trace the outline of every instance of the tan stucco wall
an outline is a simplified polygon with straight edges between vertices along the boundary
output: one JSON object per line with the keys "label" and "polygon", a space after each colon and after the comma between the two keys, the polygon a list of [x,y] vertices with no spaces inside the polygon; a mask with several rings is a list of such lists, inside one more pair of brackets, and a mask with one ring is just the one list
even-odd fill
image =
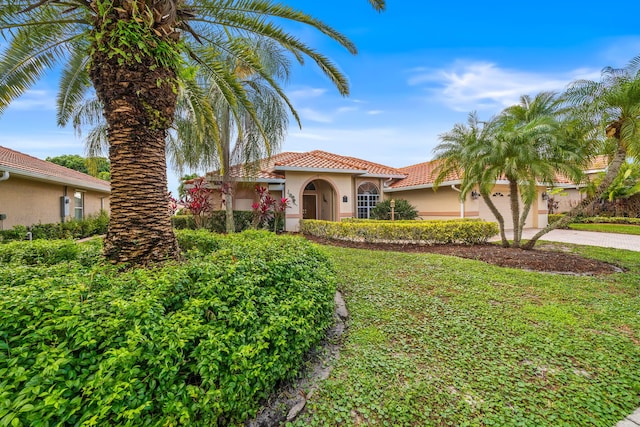
{"label": "tan stucco wall", "polygon": [[572,188],[574,189],[565,189],[561,192],[557,194],[553,194],[552,196],[557,203],[558,201],[558,207],[556,213],[564,213],[569,211],[580,203],[585,196],[578,189]]}
{"label": "tan stucco wall", "polygon": [[[29,180],[12,175],[9,180],[0,182],[0,213],[7,215],[7,219],[2,222],[2,228],[9,229],[16,225],[23,225],[27,226],[39,223],[57,223],[61,221],[60,197],[64,195],[65,185]],[[84,191],[84,215],[86,216],[99,213],[101,207],[109,212],[109,194],[92,191]],[[77,188],[67,187],[67,195],[70,199],[69,208],[69,215],[66,219],[74,218],[74,193]]]}
{"label": "tan stucco wall", "polygon": [[[430,188],[417,190],[390,192],[385,195],[385,199],[404,199],[417,208],[421,218],[428,219],[479,218],[488,221],[497,222],[495,217],[480,196],[475,200],[468,194],[464,203],[464,213],[461,212],[461,205],[458,192],[449,186],[442,186],[436,191]],[[509,189],[507,185],[497,185],[492,192],[492,200],[504,217],[506,229],[512,229],[512,223],[510,210]],[[545,187],[539,187],[538,196],[531,208],[524,228],[540,228],[547,225],[547,214],[546,203],[541,202],[541,195]]]}
{"label": "tan stucco wall", "polygon": [[[444,186],[435,191],[431,188],[415,190],[394,192],[385,194],[385,199],[405,199],[418,210],[419,216],[423,219],[449,219],[461,217],[461,212],[459,194],[449,186]],[[472,210],[477,214],[477,209],[465,205],[465,212]]]}
{"label": "tan stucco wall", "polygon": [[[286,229],[290,231],[297,231],[299,227],[299,221],[302,217],[304,188],[309,182],[317,180],[321,182],[317,189],[318,210],[317,215],[319,219],[324,219],[338,221],[342,218],[354,216],[355,208],[355,199],[353,185],[353,177],[349,174],[315,173],[294,172],[286,171],[285,197],[291,194],[295,196],[295,204],[292,203],[286,214]],[[347,202],[343,202],[343,196],[347,196]]]}

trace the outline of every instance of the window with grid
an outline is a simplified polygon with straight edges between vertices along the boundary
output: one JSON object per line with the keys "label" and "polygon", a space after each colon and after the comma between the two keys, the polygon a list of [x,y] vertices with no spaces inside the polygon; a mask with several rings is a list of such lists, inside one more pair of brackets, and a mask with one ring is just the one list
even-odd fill
{"label": "window with grid", "polygon": [[370,182],[362,183],[358,188],[357,197],[357,218],[369,218],[371,209],[375,207],[379,200],[379,192],[378,187],[374,184]]}

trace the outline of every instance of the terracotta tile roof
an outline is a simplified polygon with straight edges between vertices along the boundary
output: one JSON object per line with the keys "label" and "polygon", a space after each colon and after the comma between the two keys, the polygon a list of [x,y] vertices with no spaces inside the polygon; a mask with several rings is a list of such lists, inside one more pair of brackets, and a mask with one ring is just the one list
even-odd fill
{"label": "terracotta tile roof", "polygon": [[608,156],[603,155],[599,155],[594,158],[586,169],[586,171],[603,171],[608,167],[610,160]]}
{"label": "terracotta tile roof", "polygon": [[286,168],[317,169],[351,170],[360,171],[369,175],[377,175],[398,177],[399,178],[405,176],[398,169],[354,157],[344,156],[319,150],[303,153],[296,153],[298,156],[280,160],[275,162],[275,169]]}
{"label": "terracotta tile roof", "polygon": [[91,189],[106,192],[110,192],[110,183],[83,173],[49,162],[34,157],[2,146],[0,146],[0,171],[6,170],[12,175],[29,177],[34,179],[75,186],[82,189]]}
{"label": "terracotta tile roof", "polygon": [[[407,176],[406,178],[392,184],[390,188],[400,188],[433,185],[438,173],[437,168],[440,163],[439,159],[405,167],[398,170]],[[459,181],[460,179],[457,173],[449,173],[446,177],[444,181]]]}
{"label": "terracotta tile roof", "polygon": [[[610,161],[609,157],[604,155],[600,155],[592,159],[590,163],[586,168],[585,171],[588,175],[597,173],[602,172],[606,170]],[[557,184],[566,185],[575,184],[575,182],[562,174],[557,174],[554,183]]]}
{"label": "terracotta tile roof", "polygon": [[[256,173],[241,165],[231,167],[231,176],[237,179],[251,177],[259,179],[284,179],[284,171],[294,169],[307,170],[311,171],[319,169],[358,173],[377,176],[403,178],[405,174],[394,168],[357,158],[339,155],[318,150],[308,152],[285,152],[274,155],[268,159],[260,160]],[[211,177],[220,176],[218,170],[206,174]]]}

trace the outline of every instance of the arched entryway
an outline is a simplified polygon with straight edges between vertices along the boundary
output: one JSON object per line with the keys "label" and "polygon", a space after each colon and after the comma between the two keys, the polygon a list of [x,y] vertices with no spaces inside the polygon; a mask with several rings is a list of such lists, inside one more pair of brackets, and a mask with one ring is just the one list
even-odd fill
{"label": "arched entryway", "polygon": [[336,192],[332,185],[327,181],[320,179],[316,179],[307,183],[303,190],[302,199],[302,219],[316,219],[330,221],[335,221],[337,207]]}

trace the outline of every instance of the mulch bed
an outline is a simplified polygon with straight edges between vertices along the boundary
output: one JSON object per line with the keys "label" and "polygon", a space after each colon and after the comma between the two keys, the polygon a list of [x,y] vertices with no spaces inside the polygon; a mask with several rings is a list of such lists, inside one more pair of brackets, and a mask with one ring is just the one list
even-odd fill
{"label": "mulch bed", "polygon": [[598,275],[609,274],[624,271],[619,267],[600,261],[587,258],[575,254],[554,250],[549,250],[540,244],[533,250],[525,250],[509,248],[504,248],[495,244],[467,245],[429,245],[373,243],[336,240],[309,236],[304,236],[308,239],[320,244],[362,249],[394,251],[412,253],[434,253],[478,260],[499,266],[551,273],[582,275]]}

